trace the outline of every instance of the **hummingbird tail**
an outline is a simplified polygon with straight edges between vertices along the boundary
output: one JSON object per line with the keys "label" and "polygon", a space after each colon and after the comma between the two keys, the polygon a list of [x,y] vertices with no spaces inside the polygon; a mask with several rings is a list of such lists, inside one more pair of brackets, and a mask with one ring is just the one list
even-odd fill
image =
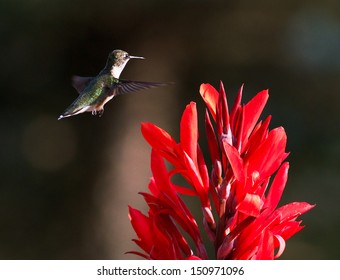
{"label": "hummingbird tail", "polygon": [[69,117],[82,113],[87,111],[91,111],[93,110],[89,107],[91,106],[85,106],[87,107],[79,108],[76,110],[75,109],[71,107],[72,108],[66,109],[66,111],[64,113],[59,116],[58,120]]}

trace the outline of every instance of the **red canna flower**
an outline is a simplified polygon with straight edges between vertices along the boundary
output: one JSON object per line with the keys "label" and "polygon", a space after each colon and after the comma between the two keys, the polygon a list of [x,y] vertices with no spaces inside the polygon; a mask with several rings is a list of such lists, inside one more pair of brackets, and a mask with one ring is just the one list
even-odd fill
{"label": "red canna flower", "polygon": [[[302,229],[301,222],[295,219],[315,206],[304,202],[294,202],[277,208],[288,177],[289,163],[284,162],[288,155],[285,151],[287,138],[282,126],[269,131],[270,116],[263,121],[258,122],[268,98],[268,91],[261,91],[245,105],[241,105],[242,86],[229,114],[225,91],[221,82],[219,92],[209,84],[201,84],[200,93],[207,106],[205,125],[212,168],[210,175],[198,142],[198,127],[196,105],[193,101],[185,108],[180,125],[180,139],[178,143],[164,130],[151,123],[142,123],[142,134],[152,147],[151,160],[152,177],[149,186],[150,193],[141,193],[149,207],[148,216],[129,206],[129,218],[138,238],[133,241],[145,252],[130,252],[148,259],[207,259],[208,257],[199,228],[191,212],[181,198],[181,194],[198,197],[202,209],[204,230],[215,247],[215,259],[277,259],[284,251],[285,241]],[[171,176],[176,173],[181,174],[192,188],[180,187],[171,182]],[[173,164],[173,169],[168,171],[165,166],[164,159]],[[275,172],[274,178],[270,180]]]}

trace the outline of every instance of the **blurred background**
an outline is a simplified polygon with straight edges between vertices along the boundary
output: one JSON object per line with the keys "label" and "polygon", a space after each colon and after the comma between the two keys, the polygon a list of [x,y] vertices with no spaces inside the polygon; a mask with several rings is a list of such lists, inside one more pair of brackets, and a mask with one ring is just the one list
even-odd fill
{"label": "blurred background", "polygon": [[[179,121],[186,104],[193,100],[198,104],[200,126],[204,120],[204,107],[198,91],[201,83],[210,83],[216,87],[222,79],[231,104],[241,83],[245,84],[243,102],[246,102],[260,90],[269,88],[270,97],[262,119],[271,113],[273,117],[271,128],[282,126],[287,130],[290,167],[290,175],[282,202],[305,201],[318,206],[302,217],[305,229],[289,240],[282,259],[340,259],[340,252],[340,131],[339,127],[340,77],[340,2],[335,0],[319,1],[234,1],[180,0],[164,1],[148,0],[100,1],[84,0],[80,1],[0,0],[0,88],[2,103],[0,114],[0,259],[133,259],[137,257],[124,252],[138,249],[131,240],[135,236],[128,219],[128,204],[145,211],[145,204],[138,192],[145,191],[151,174],[149,166],[150,148],[141,136],[140,122],[152,122],[165,129],[178,139]],[[71,85],[71,75],[94,76],[104,67],[108,53],[118,48],[148,59],[130,61],[121,77],[126,79],[176,83],[170,86],[117,97],[106,105],[104,114],[100,119],[88,113],[59,121],[56,119],[78,95]],[[205,136],[201,133],[202,146],[205,147]]]}

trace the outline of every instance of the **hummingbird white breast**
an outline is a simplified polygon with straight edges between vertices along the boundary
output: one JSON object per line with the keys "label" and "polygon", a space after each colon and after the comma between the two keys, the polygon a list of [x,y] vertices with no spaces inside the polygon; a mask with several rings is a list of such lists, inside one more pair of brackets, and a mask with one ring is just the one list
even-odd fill
{"label": "hummingbird white breast", "polygon": [[111,74],[114,78],[119,79],[121,73],[129,60],[130,59],[128,59],[124,61],[119,65],[114,65],[111,69]]}

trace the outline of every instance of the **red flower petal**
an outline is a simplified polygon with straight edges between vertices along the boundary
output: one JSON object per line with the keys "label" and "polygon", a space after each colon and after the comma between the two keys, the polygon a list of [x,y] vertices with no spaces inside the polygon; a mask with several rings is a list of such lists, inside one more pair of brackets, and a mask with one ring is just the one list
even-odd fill
{"label": "red flower petal", "polygon": [[281,217],[281,221],[290,220],[294,219],[299,216],[303,214],[311,209],[315,206],[305,202],[293,202],[288,204],[287,204],[275,210],[272,215]]}
{"label": "red flower petal", "polygon": [[153,148],[162,154],[165,158],[171,162],[171,163],[176,164],[177,160],[176,150],[177,148],[177,144],[175,140],[164,130],[151,123],[142,123],[141,128],[142,133],[144,137]]}
{"label": "red flower petal", "polygon": [[208,108],[214,120],[216,121],[216,110],[219,98],[219,94],[215,88],[209,84],[201,84],[200,89],[200,93]]}
{"label": "red flower petal", "polygon": [[245,182],[245,176],[244,172],[243,161],[237,149],[233,146],[224,141],[222,142],[224,150],[227,156],[235,177],[238,182],[243,183]]}
{"label": "red flower petal", "polygon": [[200,174],[199,170],[190,157],[186,154],[185,153],[184,158],[185,164],[187,169],[185,174],[186,174],[188,179],[189,177],[192,185],[195,189],[202,202],[204,207],[210,207],[208,195],[209,185],[204,185],[201,177]]}
{"label": "red flower petal", "polygon": [[208,142],[209,151],[210,157],[213,163],[217,160],[220,161],[219,147],[214,130],[213,126],[210,120],[209,114],[206,110],[205,122],[206,130],[206,135]]}
{"label": "red flower petal", "polygon": [[244,145],[247,138],[248,138],[256,124],[260,116],[269,97],[268,90],[264,90],[260,92],[253,98],[244,106],[244,125],[242,138],[243,140]]}
{"label": "red flower petal", "polygon": [[280,200],[287,181],[288,176],[289,162],[284,162],[278,171],[272,183],[267,197],[266,196],[264,207],[265,211],[272,212],[277,206]]}
{"label": "red flower petal", "polygon": [[274,259],[274,238],[272,233],[268,230],[264,230],[261,235],[259,242],[258,250],[256,253],[255,259],[262,260],[270,260]]}
{"label": "red flower petal", "polygon": [[252,216],[256,217],[259,216],[263,203],[261,199],[258,195],[254,194],[251,194],[247,193],[242,201],[237,205],[236,209],[241,212],[247,215],[248,216]]}
{"label": "red flower petal", "polygon": [[241,154],[242,153],[246,151],[245,159],[249,157],[247,156],[253,154],[256,149],[258,148],[259,144],[260,143],[261,143],[267,138],[268,134],[268,129],[271,118],[271,116],[268,116],[263,123],[261,122],[257,125],[253,132],[250,136],[247,143],[242,146]]}
{"label": "red flower petal", "polygon": [[197,146],[197,162],[199,171],[206,194],[208,196],[209,180],[209,176],[208,171],[204,158],[203,154],[199,146]]}
{"label": "red flower petal", "polygon": [[230,130],[229,116],[227,100],[223,84],[224,83],[220,82],[220,91],[217,109],[216,114],[216,121],[217,131],[218,135],[227,134],[229,134]]}
{"label": "red flower petal", "polygon": [[236,131],[237,127],[236,125],[237,121],[237,117],[239,113],[239,111],[241,107],[241,101],[242,97],[243,85],[242,85],[239,90],[236,98],[233,105],[231,110],[230,113],[230,121],[231,129],[234,131]]}
{"label": "red flower petal", "polygon": [[285,246],[286,244],[284,239],[279,235],[274,235],[274,237],[277,241],[278,244],[279,242],[279,249],[276,254],[274,258],[275,258],[275,259],[280,257],[282,254],[285,248]]}
{"label": "red flower petal", "polygon": [[153,235],[151,230],[151,226],[149,218],[143,214],[138,210],[135,209],[130,206],[129,207],[129,215],[130,221],[139,239],[140,240],[135,240],[135,241],[144,251],[149,252],[154,245]]}
{"label": "red flower petal", "polygon": [[286,135],[284,130],[281,126],[269,132],[267,139],[265,139],[248,159],[248,171],[247,169],[248,176],[252,174],[255,171],[260,174],[260,180],[274,173],[288,155],[285,151],[286,143]]}
{"label": "red flower petal", "polygon": [[196,105],[194,102],[190,102],[190,104],[186,106],[186,108],[183,113],[180,125],[180,141],[182,149],[186,152],[186,153],[194,162],[197,166],[197,151],[198,131],[197,116]]}

